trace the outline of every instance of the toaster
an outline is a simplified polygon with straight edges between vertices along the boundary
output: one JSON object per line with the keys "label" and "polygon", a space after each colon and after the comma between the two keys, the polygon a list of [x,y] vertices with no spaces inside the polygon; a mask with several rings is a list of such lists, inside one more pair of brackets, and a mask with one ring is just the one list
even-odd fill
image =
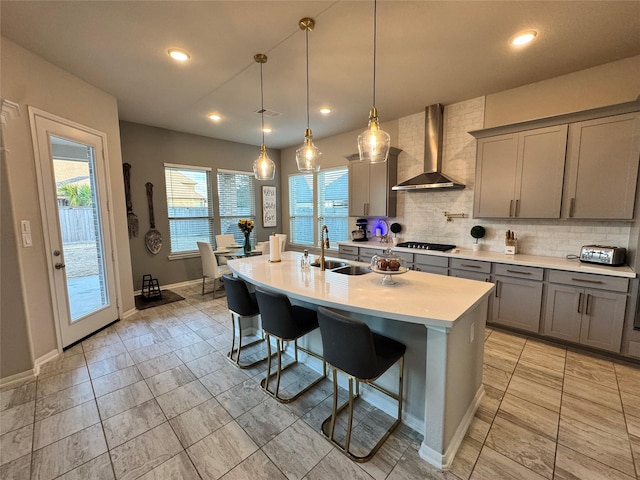
{"label": "toaster", "polygon": [[596,245],[587,245],[582,246],[579,258],[581,262],[601,264],[616,266],[625,264],[626,258],[626,249],[619,247]]}

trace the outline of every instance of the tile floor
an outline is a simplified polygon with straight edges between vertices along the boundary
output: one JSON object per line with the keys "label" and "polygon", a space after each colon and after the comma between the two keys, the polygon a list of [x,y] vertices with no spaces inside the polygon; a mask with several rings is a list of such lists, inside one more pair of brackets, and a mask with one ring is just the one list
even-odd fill
{"label": "tile floor", "polygon": [[450,471],[437,471],[421,460],[416,452],[422,438],[407,427],[399,427],[370,463],[357,464],[348,460],[317,433],[320,421],[330,412],[330,383],[325,381],[289,406],[281,405],[261,391],[258,384],[264,366],[242,371],[225,360],[231,333],[225,298],[201,297],[198,285],[176,289],[187,300],[141,311],[65,352],[62,357],[44,365],[38,379],[4,388],[0,393],[0,479],[136,479],[359,479],[394,480],[429,479],[540,479],[621,480],[640,479],[640,369],[495,330],[486,330],[484,376],[486,394]]}

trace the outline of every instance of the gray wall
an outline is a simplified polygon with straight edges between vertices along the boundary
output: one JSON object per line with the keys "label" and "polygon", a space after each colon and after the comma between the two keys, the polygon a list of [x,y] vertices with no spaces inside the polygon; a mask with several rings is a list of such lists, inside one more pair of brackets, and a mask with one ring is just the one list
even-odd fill
{"label": "gray wall", "polygon": [[[159,280],[161,286],[201,278],[202,270],[199,256],[172,260],[168,258],[170,250],[164,170],[165,163],[212,167],[213,206],[217,206],[217,187],[216,174],[218,168],[251,172],[253,161],[259,155],[259,147],[189,134],[122,121],[120,126],[123,162],[131,164],[131,184],[133,211],[139,217],[139,237],[130,239],[131,262],[135,289],[140,290],[143,274],[150,274]],[[268,150],[269,156],[276,164],[276,178],[272,181],[255,181],[256,215],[256,237],[258,241],[267,240],[268,234],[282,231],[280,209],[282,204],[281,189],[277,188],[279,212],[277,228],[262,228],[261,206],[261,185],[280,185],[280,151]],[[163,249],[155,256],[145,248],[144,234],[150,228],[145,188],[146,181],[154,184],[154,213],[157,229],[163,236]],[[219,222],[214,228],[219,233]]]}
{"label": "gray wall", "polygon": [[[29,105],[105,133],[107,137],[107,155],[113,204],[115,247],[117,254],[120,313],[134,309],[134,303],[122,176],[120,141],[117,106],[115,98],[2,37],[1,42],[1,97],[20,105],[20,116],[9,121],[4,130],[4,139],[7,150],[3,158],[3,185],[8,184],[11,188],[7,192],[3,187],[2,210],[2,256],[4,261],[13,248],[14,258],[2,263],[2,316],[0,323],[3,338],[2,377],[25,371],[24,355],[11,355],[5,359],[5,335],[13,343],[9,351],[31,352],[31,368],[34,362],[57,349],[56,331],[49,293],[50,289],[48,277],[34,156],[28,114]],[[31,221],[33,247],[23,249],[18,225],[20,220]],[[23,332],[12,339],[6,332]],[[13,214],[8,220],[4,218],[5,211]],[[30,335],[29,339],[24,338],[25,329]]]}

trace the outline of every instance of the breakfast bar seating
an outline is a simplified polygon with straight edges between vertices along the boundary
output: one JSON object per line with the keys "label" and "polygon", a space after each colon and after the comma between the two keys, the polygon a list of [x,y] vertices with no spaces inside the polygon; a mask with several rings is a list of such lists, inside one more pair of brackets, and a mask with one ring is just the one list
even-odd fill
{"label": "breakfast bar seating", "polygon": [[[264,338],[257,339],[245,345],[242,344],[243,333],[242,324],[243,319],[260,316],[260,312],[256,298],[255,293],[249,292],[246,283],[241,279],[228,275],[223,275],[223,280],[225,288],[228,308],[232,319],[232,344],[227,356],[234,364],[243,369],[249,368],[265,360],[266,356],[248,363],[241,363],[240,356],[243,349],[253,346],[264,341]],[[238,344],[236,349],[236,336],[238,339]]]}
{"label": "breakfast bar seating", "polygon": [[[267,367],[266,376],[261,382],[262,389],[281,403],[290,403],[298,398],[326,377],[326,363],[321,355],[299,346],[298,339],[317,329],[318,325],[317,313],[313,310],[297,305],[293,306],[286,295],[272,292],[257,288],[255,292],[261,315],[263,332],[265,333],[267,344]],[[323,361],[323,374],[318,378],[290,397],[285,397],[280,394],[280,386],[282,371],[298,363],[298,350]],[[271,336],[276,339],[277,368],[275,389],[270,391],[271,369]],[[282,353],[284,349],[284,343],[288,341],[294,341],[294,361],[282,367]]]}
{"label": "breakfast bar seating", "polygon": [[[324,436],[347,456],[357,462],[369,461],[399,424],[402,418],[404,359],[406,348],[404,344],[388,337],[373,332],[365,322],[352,319],[345,315],[323,307],[318,307],[318,320],[321,332],[324,358],[332,369],[333,385],[332,415],[323,421],[321,429]],[[351,442],[355,400],[360,398],[359,387],[360,382],[367,384],[398,402],[397,418],[366,455],[356,455],[351,449]],[[399,362],[398,389],[396,394],[378,385],[373,382],[386,372],[395,362]],[[346,438],[343,445],[335,437],[335,428],[338,414],[348,406],[348,414]],[[338,383],[337,370],[348,376],[348,400],[338,408]],[[356,394],[354,397],[353,380],[356,384]]]}

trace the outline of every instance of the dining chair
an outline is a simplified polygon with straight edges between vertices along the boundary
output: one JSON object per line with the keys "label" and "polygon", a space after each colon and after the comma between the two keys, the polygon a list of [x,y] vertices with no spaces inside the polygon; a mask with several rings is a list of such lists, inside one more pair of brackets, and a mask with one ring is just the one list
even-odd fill
{"label": "dining chair", "polygon": [[[232,245],[236,244],[233,234],[221,234],[219,235],[215,235],[216,245],[216,249],[221,250],[219,249],[224,249],[228,248]],[[218,259],[219,265],[226,265],[228,259],[224,256],[219,256]]]}
{"label": "dining chair", "polygon": [[213,279],[214,283],[213,295],[216,299],[217,284],[222,285],[222,274],[230,273],[230,269],[225,265],[219,266],[216,257],[210,244],[206,242],[197,242],[198,247],[202,263],[203,276],[202,291],[203,296],[205,293],[205,281],[207,277]]}

